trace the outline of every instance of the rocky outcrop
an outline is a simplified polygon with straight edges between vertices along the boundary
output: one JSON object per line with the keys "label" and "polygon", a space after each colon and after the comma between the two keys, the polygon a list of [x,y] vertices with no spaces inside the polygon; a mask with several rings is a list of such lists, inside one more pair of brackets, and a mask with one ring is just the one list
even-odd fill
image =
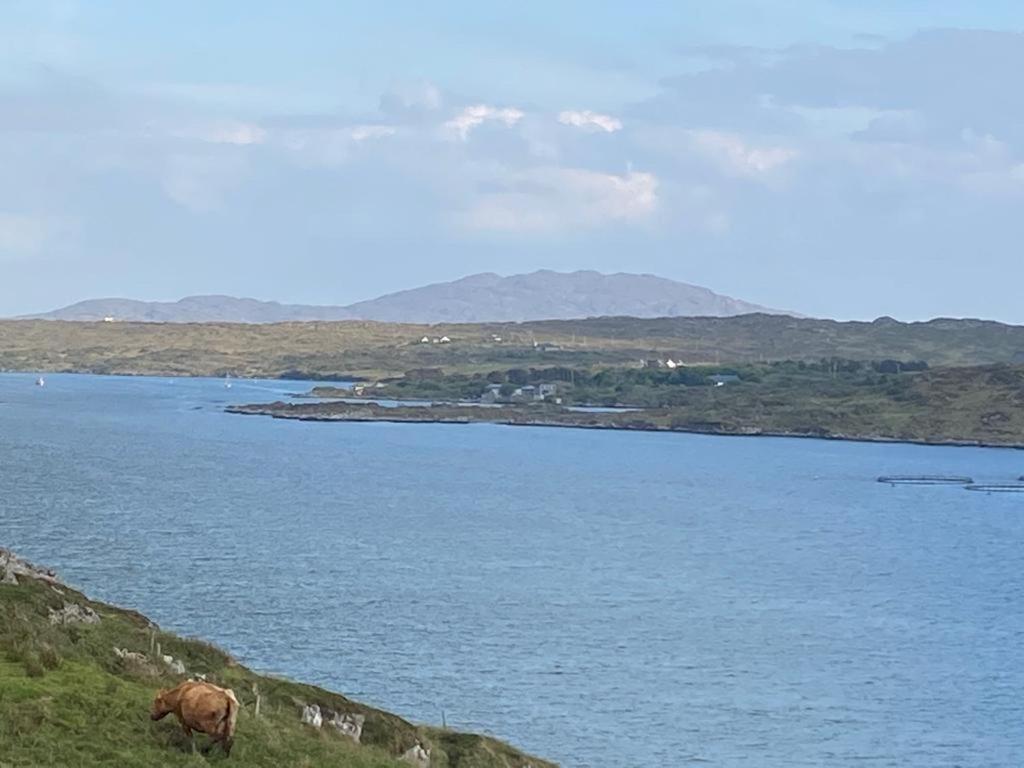
{"label": "rocky outcrop", "polygon": [[177,675],[186,675],[186,668],[183,662],[168,655],[162,655],[161,659],[171,672]]}
{"label": "rocky outcrop", "polygon": [[125,670],[130,671],[132,674],[149,678],[156,678],[160,676],[162,672],[161,668],[150,660],[145,654],[139,652],[131,651],[126,648],[120,648],[115,646],[113,649],[114,653],[121,661]]}
{"label": "rocky outcrop", "polygon": [[301,718],[302,723],[317,729],[321,729],[323,722],[323,718],[319,705],[313,704],[302,707]]}
{"label": "rocky outcrop", "polygon": [[101,621],[100,616],[91,608],[87,606],[71,603],[65,603],[61,609],[50,609],[49,614],[50,625],[95,624]]}
{"label": "rocky outcrop", "polygon": [[425,748],[421,743],[418,742],[400,757],[400,760],[418,768],[429,768],[431,751],[429,748]]}
{"label": "rocky outcrop", "polygon": [[365,720],[365,716],[358,714],[343,713],[333,712],[329,718],[325,719],[325,724],[336,729],[341,734],[351,739],[356,743],[360,743],[363,727]]}
{"label": "rocky outcrop", "polygon": [[322,708],[317,704],[311,704],[302,706],[300,718],[303,723],[317,729],[325,727],[332,728],[342,735],[346,736],[356,743],[360,743],[365,718],[363,714],[337,712],[328,708]]}
{"label": "rocky outcrop", "polygon": [[13,552],[0,547],[0,584],[18,584],[19,576],[43,581],[53,585],[58,584],[54,570],[40,568],[18,557]]}
{"label": "rocky outcrop", "polygon": [[141,674],[154,677],[159,676],[166,671],[182,676],[186,675],[186,668],[183,662],[169,655],[165,655],[158,652],[154,659],[143,653],[114,646],[113,650],[115,655],[128,667]]}

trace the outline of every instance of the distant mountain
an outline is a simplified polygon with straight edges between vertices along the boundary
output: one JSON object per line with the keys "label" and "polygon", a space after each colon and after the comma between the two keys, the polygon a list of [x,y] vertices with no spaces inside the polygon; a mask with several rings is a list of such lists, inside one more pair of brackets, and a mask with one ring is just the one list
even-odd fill
{"label": "distant mountain", "polygon": [[275,302],[218,295],[189,296],[175,302],[150,302],[118,298],[93,299],[80,302],[51,312],[29,317],[45,319],[80,321],[98,321],[110,318],[120,321],[180,323],[224,322],[231,323],[268,323],[300,321],[353,319],[353,315],[342,307],[279,304]]}
{"label": "distant mountain", "polygon": [[123,299],[100,299],[85,301],[35,317],[64,320],[102,320],[109,317],[120,321],[265,323],[295,321],[360,319],[393,322],[426,323],[500,322],[616,316],[651,317],[708,316],[723,317],[753,313],[792,314],[720,295],[707,289],[651,275],[619,273],[608,275],[592,271],[565,273],[543,270],[534,273],[504,277],[491,273],[473,275],[451,282],[433,284],[345,306],[290,305],[224,296],[194,296],[175,302],[146,302]]}
{"label": "distant mountain", "polygon": [[473,322],[566,319],[606,316],[658,317],[671,316],[729,316],[759,312],[785,314],[761,306],[717,294],[707,289],[654,276],[620,273],[607,275],[592,271],[565,273],[543,270],[534,273],[504,277],[491,273],[478,274],[448,283],[440,283],[392,294],[346,307],[357,317],[384,321],[421,322]]}

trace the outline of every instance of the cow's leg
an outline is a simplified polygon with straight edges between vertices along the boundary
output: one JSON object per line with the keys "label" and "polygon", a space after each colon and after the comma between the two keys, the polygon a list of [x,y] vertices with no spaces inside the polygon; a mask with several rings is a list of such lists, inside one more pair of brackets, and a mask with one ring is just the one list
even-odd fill
{"label": "cow's leg", "polygon": [[181,720],[180,724],[183,732],[185,736],[191,743],[191,747],[193,754],[196,752],[196,748],[194,736],[193,732],[191,728],[188,724]]}
{"label": "cow's leg", "polygon": [[214,734],[210,734],[210,739],[207,745],[202,750],[203,754],[209,754],[219,742],[223,748],[224,746],[224,734],[212,733]]}

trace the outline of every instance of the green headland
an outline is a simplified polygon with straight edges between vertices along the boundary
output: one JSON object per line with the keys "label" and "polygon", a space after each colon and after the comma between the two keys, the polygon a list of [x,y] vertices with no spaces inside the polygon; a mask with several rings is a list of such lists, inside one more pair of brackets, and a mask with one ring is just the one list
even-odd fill
{"label": "green headland", "polygon": [[[0,767],[19,768],[158,768],[222,764],[248,767],[356,768],[552,768],[553,764],[530,756],[491,738],[411,723],[395,715],[353,701],[321,688],[254,672],[211,644],[165,632],[137,612],[94,601],[45,572],[0,548]],[[152,723],[148,713],[155,691],[197,675],[233,690],[242,705],[234,749],[229,759],[215,749],[208,755],[195,752],[172,718]],[[302,719],[315,705],[322,721],[318,726]],[[204,747],[206,736],[196,736],[196,745]]]}

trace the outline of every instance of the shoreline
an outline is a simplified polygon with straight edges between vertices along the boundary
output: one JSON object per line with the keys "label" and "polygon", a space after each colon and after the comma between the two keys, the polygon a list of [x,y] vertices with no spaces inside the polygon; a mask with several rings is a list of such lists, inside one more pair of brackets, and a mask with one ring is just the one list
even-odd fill
{"label": "shoreline", "polygon": [[[661,426],[650,423],[618,423],[613,421],[579,422],[538,419],[520,420],[504,418],[471,418],[468,414],[462,416],[388,415],[377,412],[329,414],[317,413],[287,413],[287,409],[299,408],[305,406],[283,403],[276,404],[227,406],[223,411],[234,415],[270,417],[274,419],[309,422],[419,424],[465,425],[488,424],[499,426],[570,429],[687,434],[728,437],[767,438],[783,438],[876,444],[900,444],[936,447],[985,448],[997,449],[1024,450],[1024,442],[1009,442],[1005,443],[949,438],[921,439],[892,437],[876,435],[857,435],[752,429],[746,431],[702,428],[698,426]],[[500,409],[479,409],[492,412]],[[416,406],[426,412],[428,407]]]}

